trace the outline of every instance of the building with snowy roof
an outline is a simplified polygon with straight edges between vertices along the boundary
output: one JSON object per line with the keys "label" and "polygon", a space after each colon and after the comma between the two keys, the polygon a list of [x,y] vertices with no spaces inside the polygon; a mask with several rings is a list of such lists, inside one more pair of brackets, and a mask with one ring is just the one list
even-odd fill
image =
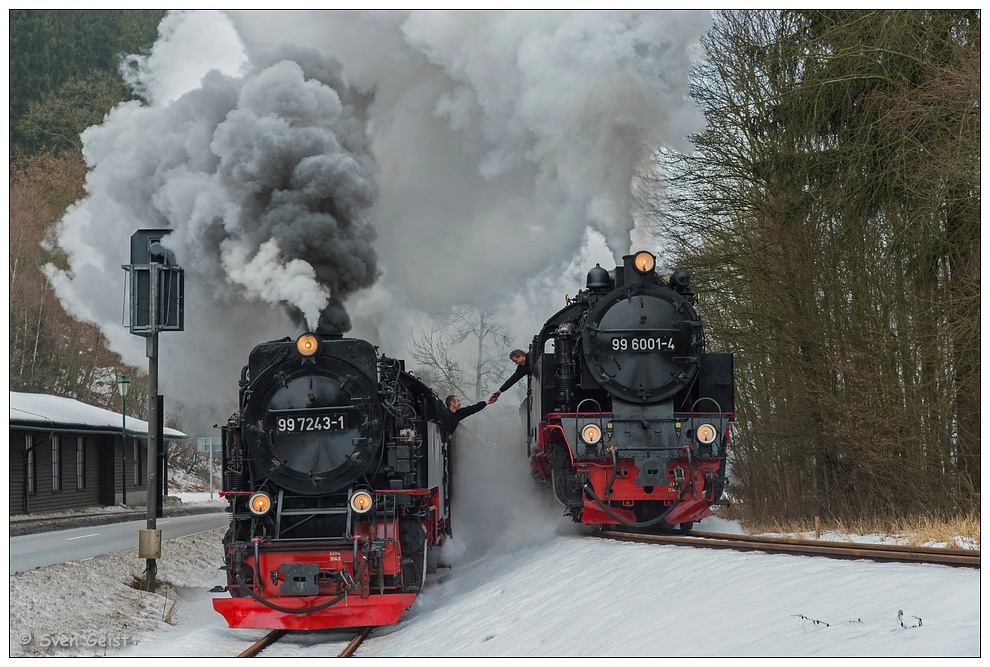
{"label": "building with snowy roof", "polygon": [[[10,392],[10,430],[9,491],[10,514],[37,514],[100,506],[126,505],[143,507],[147,500],[147,482],[148,422],[71,399],[41,394]],[[171,428],[163,428],[160,442],[187,438],[186,434]]]}

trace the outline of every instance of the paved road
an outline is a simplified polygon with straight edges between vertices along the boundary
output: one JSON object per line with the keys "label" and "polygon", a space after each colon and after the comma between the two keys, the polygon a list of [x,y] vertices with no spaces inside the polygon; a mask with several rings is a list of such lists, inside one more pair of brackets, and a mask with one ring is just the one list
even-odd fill
{"label": "paved road", "polygon": [[[138,547],[139,531],[147,527],[147,519],[117,523],[79,527],[63,530],[10,537],[10,574],[57,563],[83,560],[102,554]],[[156,528],[161,529],[163,541],[214,529],[228,525],[228,515],[224,512],[159,518],[156,522]]]}

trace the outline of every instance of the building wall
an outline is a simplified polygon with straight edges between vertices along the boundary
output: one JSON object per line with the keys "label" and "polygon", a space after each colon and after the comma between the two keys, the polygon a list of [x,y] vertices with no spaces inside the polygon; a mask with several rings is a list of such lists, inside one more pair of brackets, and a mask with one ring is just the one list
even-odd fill
{"label": "building wall", "polygon": [[[118,504],[121,500],[121,472],[124,466],[121,450],[121,438],[101,433],[25,431],[10,429],[9,481],[10,514],[39,514]],[[127,505],[144,505],[146,501],[146,469],[142,471],[140,485],[134,476],[133,457],[133,438],[128,437]],[[25,452],[29,442],[33,448],[33,487],[25,497]],[[147,450],[144,439],[139,439],[142,465],[146,465]]]}

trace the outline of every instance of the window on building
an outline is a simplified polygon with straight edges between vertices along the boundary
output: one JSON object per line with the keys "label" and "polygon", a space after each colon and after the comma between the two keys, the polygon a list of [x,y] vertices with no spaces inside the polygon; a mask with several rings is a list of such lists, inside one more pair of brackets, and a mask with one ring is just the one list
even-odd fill
{"label": "window on building", "polygon": [[83,436],[77,436],[76,449],[76,486],[77,490],[86,490],[86,473],[85,440]]}
{"label": "window on building", "polygon": [[25,435],[25,447],[27,459],[27,477],[26,481],[28,493],[37,493],[37,474],[33,438],[31,435]]}
{"label": "window on building", "polygon": [[51,455],[52,465],[51,473],[52,479],[52,491],[62,491],[61,461],[60,450],[60,441],[59,436],[52,436],[52,451]]}

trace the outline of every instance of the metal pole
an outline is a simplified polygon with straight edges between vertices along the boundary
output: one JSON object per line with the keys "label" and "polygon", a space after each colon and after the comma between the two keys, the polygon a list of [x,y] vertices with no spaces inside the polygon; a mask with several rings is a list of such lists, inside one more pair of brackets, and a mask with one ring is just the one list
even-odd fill
{"label": "metal pole", "polygon": [[126,471],[127,463],[126,416],[126,397],[128,393],[130,383],[125,374],[121,373],[116,382],[122,398],[122,504],[126,506]]}
{"label": "metal pole", "polygon": [[127,459],[126,422],[126,396],[122,394],[122,457],[123,461],[122,470],[122,504],[126,506],[127,502],[126,495],[126,471]]}
{"label": "metal pole", "polygon": [[[147,530],[156,530],[157,502],[157,473],[158,427],[160,416],[158,412],[158,332],[147,337],[149,362],[149,412],[147,473]],[[148,592],[155,592],[155,582],[157,567],[156,558],[147,558],[147,574]],[[157,308],[157,301],[153,297],[152,302],[153,313]],[[154,292],[154,282],[158,279],[152,272],[153,282],[152,291]]]}
{"label": "metal pole", "polygon": [[210,500],[214,499],[213,498],[213,439],[212,436],[209,440],[209,456],[210,488]]}

